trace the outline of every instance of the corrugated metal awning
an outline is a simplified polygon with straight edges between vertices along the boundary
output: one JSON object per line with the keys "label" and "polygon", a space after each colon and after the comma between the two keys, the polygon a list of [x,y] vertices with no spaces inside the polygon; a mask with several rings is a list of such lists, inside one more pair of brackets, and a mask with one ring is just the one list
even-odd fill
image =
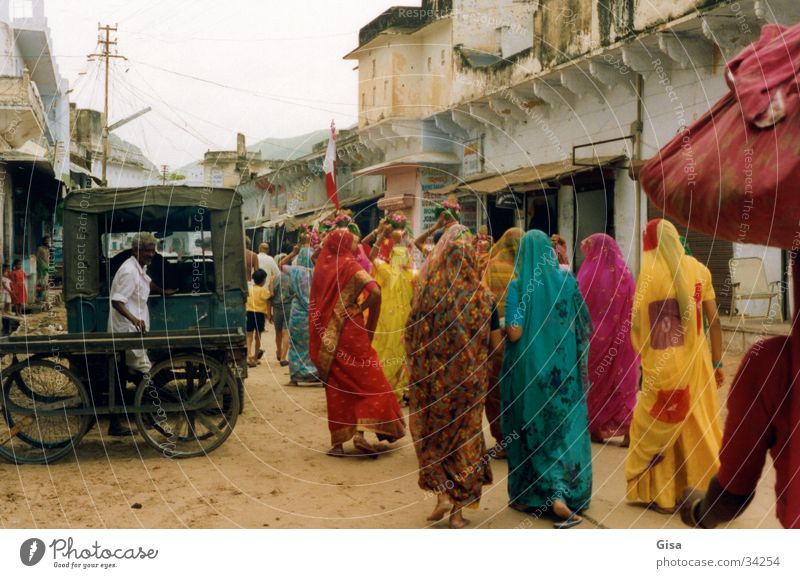
{"label": "corrugated metal awning", "polygon": [[492,194],[509,189],[518,192],[549,189],[555,186],[554,182],[568,176],[603,167],[620,161],[626,157],[622,155],[603,156],[586,159],[577,159],[577,164],[573,164],[568,160],[525,167],[502,174],[478,180],[458,184],[430,191],[431,194],[447,194],[453,192],[471,192],[481,194]]}

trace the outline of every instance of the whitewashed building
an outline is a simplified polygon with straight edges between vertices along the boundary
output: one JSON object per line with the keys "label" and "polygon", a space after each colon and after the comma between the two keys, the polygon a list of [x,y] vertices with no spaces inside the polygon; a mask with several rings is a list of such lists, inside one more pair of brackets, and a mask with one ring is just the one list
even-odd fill
{"label": "whitewashed building", "polygon": [[[650,157],[683,128],[708,110],[728,90],[723,77],[725,61],[759,36],[762,25],[771,22],[790,24],[800,21],[800,3],[789,0],[666,0],[636,3],[623,0],[446,0],[424,0],[421,6],[392,8],[361,29],[359,47],[346,56],[359,61],[359,132],[365,145],[385,151],[386,162],[359,174],[386,174],[386,207],[406,207],[418,231],[431,221],[431,209],[442,194],[456,194],[465,209],[466,224],[474,228],[486,223],[496,238],[511,225],[540,229],[566,237],[572,252],[582,239],[598,231],[614,235],[635,272],[639,267],[642,231],[647,220],[663,213],[650,204],[628,167]],[[763,258],[769,281],[787,281],[786,256],[782,251],[712,239],[684,229],[696,256],[712,269],[721,310],[730,310],[731,285],[727,266],[730,258],[753,255]],[[750,314],[764,307],[754,302],[747,305]],[[573,267],[580,267],[580,253],[573,253]],[[438,186],[425,181],[433,176]]]}
{"label": "whitewashed building", "polygon": [[0,0],[0,217],[0,251],[4,264],[20,258],[29,277],[29,295],[33,296],[36,281],[35,250],[43,236],[54,234],[56,207],[69,180],[69,158],[70,154],[68,84],[61,76],[53,56],[56,52],[52,42],[42,0],[25,0],[12,2]]}

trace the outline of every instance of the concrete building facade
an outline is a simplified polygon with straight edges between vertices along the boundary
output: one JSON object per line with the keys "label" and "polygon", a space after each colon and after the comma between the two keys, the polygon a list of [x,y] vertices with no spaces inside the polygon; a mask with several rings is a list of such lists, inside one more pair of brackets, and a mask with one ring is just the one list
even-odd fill
{"label": "concrete building facade", "polygon": [[[393,7],[361,29],[358,48],[345,57],[359,61],[359,133],[365,145],[385,151],[385,163],[356,174],[386,175],[385,204],[403,195],[414,200],[409,208],[417,232],[430,222],[433,205],[447,193],[459,196],[471,229],[486,223],[496,239],[512,224],[559,234],[568,240],[575,270],[581,265],[578,243],[593,232],[606,232],[616,237],[632,269],[638,272],[643,224],[664,212],[650,204],[628,168],[654,155],[666,142],[709,109],[728,89],[723,76],[725,61],[758,37],[763,24],[800,22],[800,4],[786,0],[688,0],[635,3],[624,1],[535,0],[527,1],[467,0],[423,1],[420,7]],[[698,257],[712,269],[722,310],[730,310],[731,285],[728,272],[729,258],[752,255],[762,258],[770,281],[787,281],[785,257],[780,250],[732,243],[686,231]],[[757,314],[759,305],[750,302],[746,311]],[[433,175],[438,182],[435,187],[424,181]]]}
{"label": "concrete building facade", "polygon": [[56,207],[69,180],[69,158],[70,154],[68,84],[61,76],[53,56],[54,50],[42,0],[27,0],[11,3],[7,0],[0,0],[0,216],[0,252],[6,264],[20,258],[29,277],[29,295],[33,296],[36,282],[35,251],[43,235],[53,235],[56,222]]}

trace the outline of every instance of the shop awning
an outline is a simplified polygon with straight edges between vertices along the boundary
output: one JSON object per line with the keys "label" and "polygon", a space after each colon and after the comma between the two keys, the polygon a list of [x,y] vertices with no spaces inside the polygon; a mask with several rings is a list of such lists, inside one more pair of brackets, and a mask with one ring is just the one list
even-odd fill
{"label": "shop awning", "polygon": [[516,192],[524,192],[536,190],[543,190],[556,187],[558,181],[569,176],[607,166],[626,158],[623,154],[614,156],[603,156],[585,159],[576,159],[577,165],[567,160],[561,162],[547,163],[522,168],[502,174],[458,184],[430,191],[431,194],[447,194],[453,192],[471,192],[481,194],[493,194],[505,190],[510,189]]}
{"label": "shop awning", "polygon": [[285,230],[290,232],[298,229],[304,225],[312,225],[323,218],[327,214],[331,212],[330,208],[319,210],[313,210],[302,214],[296,215],[286,220],[285,225]]}
{"label": "shop awning", "polygon": [[375,174],[383,174],[388,171],[404,167],[415,167],[435,165],[456,165],[461,164],[460,158],[456,155],[452,153],[438,152],[433,151],[429,152],[421,152],[371,166],[354,172],[352,176],[361,176]]}
{"label": "shop awning", "polygon": [[266,221],[263,221],[255,226],[260,227],[271,228],[278,227],[292,217],[286,214],[281,215]]}

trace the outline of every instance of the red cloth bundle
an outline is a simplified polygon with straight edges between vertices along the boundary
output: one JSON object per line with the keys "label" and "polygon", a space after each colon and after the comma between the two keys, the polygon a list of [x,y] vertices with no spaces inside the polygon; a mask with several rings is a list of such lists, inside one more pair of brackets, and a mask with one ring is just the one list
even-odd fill
{"label": "red cloth bundle", "polygon": [[657,206],[684,225],[708,235],[736,242],[761,244],[800,250],[800,197],[794,187],[800,186],[800,92],[797,75],[800,70],[800,24],[789,28],[776,25],[765,25],[759,40],[746,48],[728,64],[725,75],[731,90],[695,123],[685,127],[642,168],[640,179],[645,191]]}

